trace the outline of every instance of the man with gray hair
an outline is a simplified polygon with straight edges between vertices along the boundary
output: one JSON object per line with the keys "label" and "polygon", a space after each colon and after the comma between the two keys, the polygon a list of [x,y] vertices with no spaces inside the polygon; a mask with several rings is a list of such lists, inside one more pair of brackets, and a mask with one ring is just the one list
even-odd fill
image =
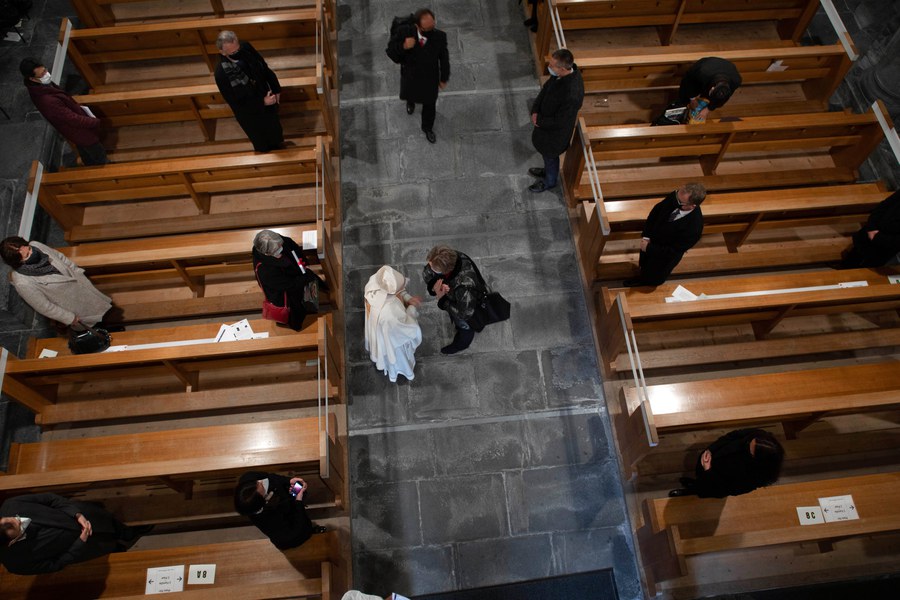
{"label": "man with gray hair", "polygon": [[627,287],[646,286],[658,286],[666,280],[686,252],[699,241],[703,230],[703,219],[700,207],[706,196],[706,188],[700,183],[688,183],[679,187],[654,206],[647,218],[642,232],[639,263],[641,273],[637,278],[624,280],[623,284]]}
{"label": "man with gray hair", "polygon": [[215,43],[222,57],[215,71],[215,80],[220,92],[233,111],[236,119],[252,143],[255,151],[266,152],[283,147],[284,143],[282,128],[278,113],[278,106],[280,102],[281,87],[277,77],[262,57],[249,42],[241,42],[233,31],[226,30],[220,33]]}

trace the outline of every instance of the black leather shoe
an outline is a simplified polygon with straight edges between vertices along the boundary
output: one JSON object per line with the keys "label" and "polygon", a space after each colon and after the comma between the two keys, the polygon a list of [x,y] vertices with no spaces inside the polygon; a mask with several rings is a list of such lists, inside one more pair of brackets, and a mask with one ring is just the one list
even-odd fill
{"label": "black leather shoe", "polygon": [[680,488],[672,490],[668,493],[668,497],[679,497],[695,495],[697,494],[691,490],[684,488]]}
{"label": "black leather shoe", "polygon": [[648,284],[639,278],[633,278],[629,279],[625,279],[622,284],[625,287],[637,287],[648,286]]}
{"label": "black leather shoe", "polygon": [[425,136],[428,141],[429,142],[433,144],[436,143],[436,136],[434,132],[432,131],[425,131]]}
{"label": "black leather shoe", "polygon": [[407,102],[406,107],[406,111],[408,115],[412,115],[414,113],[415,109],[415,104],[411,102]]}
{"label": "black leather shoe", "polygon": [[679,477],[679,483],[685,488],[691,488],[695,486],[696,482],[695,478],[687,477]]}
{"label": "black leather shoe", "polygon": [[545,168],[533,167],[528,169],[528,174],[537,178],[545,178]]}
{"label": "black leather shoe", "polygon": [[550,189],[554,189],[556,187],[547,187],[543,181],[538,181],[528,187],[528,190],[534,193],[541,193],[545,191]]}
{"label": "black leather shoe", "polygon": [[322,534],[327,532],[327,528],[323,526],[318,525],[314,525],[313,528],[313,534]]}

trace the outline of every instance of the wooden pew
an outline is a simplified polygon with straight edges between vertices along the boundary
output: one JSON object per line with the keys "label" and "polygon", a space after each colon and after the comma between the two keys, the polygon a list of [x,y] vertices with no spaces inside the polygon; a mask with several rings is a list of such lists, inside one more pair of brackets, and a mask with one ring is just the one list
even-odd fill
{"label": "wooden pew", "polygon": [[211,477],[236,476],[247,470],[278,471],[292,469],[310,482],[310,487],[326,487],[338,505],[345,496],[345,446],[335,427],[336,422],[332,413],[328,415],[329,431],[322,427],[317,417],[221,425],[196,428],[141,432],[100,437],[11,444],[8,472],[0,477],[0,491],[5,496],[35,491],[51,491],[63,493],[91,488],[117,488],[123,485],[162,483],[190,499],[197,481]]}
{"label": "wooden pew", "polygon": [[[165,147],[172,144],[172,137],[186,138],[184,132],[177,132],[178,128],[197,126],[196,134],[187,138],[195,144],[208,146],[208,153],[217,153],[219,144],[229,140],[229,132],[218,126],[222,120],[233,120],[233,113],[219,92],[215,82],[141,90],[113,91],[76,96],[76,100],[104,120],[104,132],[107,149],[113,154],[123,145],[134,153],[134,140],[145,140],[148,148]],[[332,87],[331,80],[318,69],[314,75],[281,79],[282,91],[279,113],[282,120],[300,124],[304,129],[292,128],[292,134],[302,133],[309,136],[326,135],[333,141],[339,139],[339,117],[337,109],[337,93]],[[116,154],[117,162],[121,162],[122,155]],[[170,131],[176,131],[172,136],[166,134]],[[179,140],[179,147],[187,144]]]}
{"label": "wooden pew", "polygon": [[[324,35],[324,12],[319,7],[285,13],[176,21],[84,29],[71,29],[67,19],[63,19],[59,40],[93,92],[118,91],[214,83],[213,74],[218,63],[219,52],[215,44],[219,32],[226,29],[234,31],[242,41],[249,41],[265,58],[270,67],[281,77],[315,76],[320,69],[335,82],[338,73],[332,35]],[[68,35],[68,47],[64,46]]]}
{"label": "wooden pew", "polygon": [[330,18],[330,26],[333,32],[336,21],[334,0],[283,0],[274,2],[270,0],[184,0],[175,4],[166,0],[73,0],[72,4],[76,11],[80,22],[85,27],[98,27],[202,17],[216,17],[220,18],[246,13],[270,13],[286,12],[304,8],[313,8],[321,4]]}
{"label": "wooden pew", "polygon": [[286,149],[264,154],[250,153],[144,161],[127,164],[114,164],[43,174],[39,189],[35,189],[36,161],[32,168],[29,191],[36,194],[41,205],[62,227],[69,243],[244,228],[250,226],[267,227],[284,224],[315,223],[317,219],[340,221],[340,184],[326,139],[315,138],[311,147]]}
{"label": "wooden pew", "polygon": [[[882,183],[860,184],[709,194],[702,206],[704,218],[704,240],[682,258],[674,273],[681,274],[808,264],[840,260],[840,252],[851,242],[845,236],[835,235],[835,228],[842,226],[854,230],[865,221],[870,210],[889,194]],[[625,278],[637,275],[639,242],[643,225],[651,209],[661,197],[599,202],[580,202],[577,212],[577,245],[581,259],[591,277],[598,280]],[[796,228],[829,226],[826,238],[817,240],[806,237],[802,242],[792,244]],[[772,238],[771,242],[761,236],[751,239],[753,232],[767,232]],[[780,230],[784,236],[775,236]]]}
{"label": "wooden pew", "polygon": [[[827,551],[831,542],[844,538],[900,531],[900,512],[892,500],[900,490],[900,473],[891,472],[842,478],[777,485],[756,490],[752,493],[720,500],[689,497],[651,499],[644,502],[644,521],[637,534],[646,573],[653,583],[688,574],[686,558],[701,554],[792,543],[820,542],[820,550]],[[803,526],[799,524],[797,507],[818,506],[820,498],[851,494],[860,519]]]}
{"label": "wooden pew", "polygon": [[[113,333],[113,346],[125,350],[72,356],[62,338],[35,340],[28,358],[20,359],[8,354],[3,385],[4,392],[34,412],[36,422],[46,427],[65,423],[115,421],[205,413],[213,411],[245,411],[282,405],[314,404],[326,401],[340,402],[342,397],[342,350],[326,317],[320,316],[298,333],[259,318],[249,323],[255,333],[268,334],[268,338],[214,343],[221,324],[216,323]],[[58,352],[55,358],[38,358],[44,349]]]}
{"label": "wooden pew", "polygon": [[[260,311],[263,299],[252,265],[252,242],[260,228],[93,243],[59,249],[83,269],[97,288],[113,298],[113,302],[123,309],[125,322],[159,321],[218,314],[237,314]],[[316,252],[307,254],[307,258],[318,259],[321,263],[310,267],[322,277],[328,289],[321,290],[321,305],[340,308],[342,301],[340,290],[340,251],[333,241],[329,221],[321,221],[315,224],[270,228],[278,233],[289,236],[300,244],[305,233],[316,235]]]}
{"label": "wooden pew", "polygon": [[342,553],[341,542],[337,530],[314,536],[297,548],[280,551],[267,540],[249,540],[150,550],[133,550],[123,553],[116,553],[72,566],[56,573],[33,576],[12,575],[0,569],[0,582],[6,600],[22,600],[38,598],[65,598],[73,600],[144,598],[148,568],[176,565],[185,565],[185,577],[191,565],[216,564],[215,582],[211,584],[197,585],[186,584],[177,597],[186,599],[231,598],[246,600],[285,598],[321,598],[325,600],[339,600],[348,587],[347,559]]}
{"label": "wooden pew", "polygon": [[565,33],[573,31],[636,27],[657,27],[661,45],[672,45],[680,25],[767,21],[777,21],[778,34],[784,39],[798,41],[818,8],[819,0],[631,0],[624,2],[613,0],[547,0],[540,9],[538,18],[539,28],[535,38],[537,56],[542,57],[558,47],[567,47]]}
{"label": "wooden pew", "polygon": [[874,113],[856,114],[835,112],[743,118],[732,121],[710,121],[705,124],[656,127],[646,125],[589,127],[580,119],[573,142],[567,151],[562,173],[563,184],[571,205],[582,199],[596,200],[668,193],[673,187],[673,180],[701,182],[713,191],[769,188],[830,183],[849,183],[856,180],[856,169],[883,140],[883,132]]}

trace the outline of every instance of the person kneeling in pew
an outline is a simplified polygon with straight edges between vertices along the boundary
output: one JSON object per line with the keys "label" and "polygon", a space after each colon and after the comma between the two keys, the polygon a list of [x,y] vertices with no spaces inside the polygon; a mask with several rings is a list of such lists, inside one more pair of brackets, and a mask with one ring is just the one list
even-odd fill
{"label": "person kneeling in pew", "polygon": [[627,287],[648,286],[658,286],[664,282],[681,260],[685,252],[695,245],[701,237],[703,229],[703,216],[699,207],[706,197],[705,187],[698,183],[687,183],[675,190],[654,206],[648,216],[642,231],[639,262],[641,273],[637,278],[623,280],[623,285]]}
{"label": "person kneeling in pew", "polygon": [[56,572],[73,563],[82,562],[114,552],[122,552],[134,545],[140,537],[152,530],[154,526],[130,527],[120,522],[98,504],[73,501],[52,493],[22,495],[7,499],[0,507],[0,527],[8,542],[0,545],[0,559],[6,570],[13,574],[30,575]]}
{"label": "person kneeling in pew", "polygon": [[784,458],[784,449],[772,434],[762,429],[744,429],[733,431],[721,437],[710,445],[698,458],[695,470],[696,478],[681,478],[680,483],[685,487],[669,491],[669,497],[696,495],[702,498],[721,498],[749,493],[755,489],[773,484],[777,481]]}
{"label": "person kneeling in pew", "polygon": [[309,485],[298,477],[290,478],[274,473],[250,471],[241,476],[235,491],[234,501],[237,512],[248,517],[255,526],[280,550],[285,550],[299,546],[305,542],[315,533],[325,533],[325,527],[314,525],[307,515],[303,497]]}

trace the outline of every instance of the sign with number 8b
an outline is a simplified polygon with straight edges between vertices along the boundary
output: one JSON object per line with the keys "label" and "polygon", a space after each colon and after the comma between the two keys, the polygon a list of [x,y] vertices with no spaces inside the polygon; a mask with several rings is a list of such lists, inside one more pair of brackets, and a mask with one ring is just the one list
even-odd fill
{"label": "sign with number 8b", "polygon": [[215,579],[216,564],[198,564],[189,566],[187,583],[190,585],[201,584],[213,584]]}

